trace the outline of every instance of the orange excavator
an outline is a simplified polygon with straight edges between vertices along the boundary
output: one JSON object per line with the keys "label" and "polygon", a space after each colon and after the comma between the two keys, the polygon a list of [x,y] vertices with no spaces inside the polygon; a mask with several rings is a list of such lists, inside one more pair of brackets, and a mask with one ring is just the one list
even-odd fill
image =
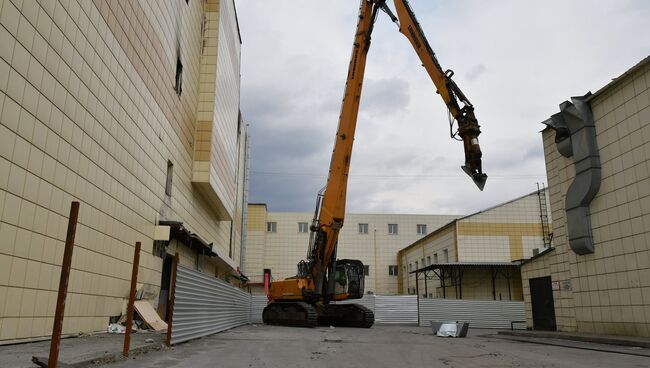
{"label": "orange excavator", "polygon": [[418,55],[449,111],[451,137],[463,142],[466,163],[460,168],[469,175],[481,191],[488,176],[482,171],[481,160],[482,155],[478,140],[480,130],[473,106],[451,78],[453,74],[452,70],[443,71],[418,22],[407,0],[393,0],[397,15],[388,7],[385,0],[361,0],[358,22],[334,147],[326,187],[318,194],[315,215],[310,228],[311,233],[307,259],[299,263],[297,275],[288,279],[271,282],[268,291],[269,302],[262,313],[265,324],[311,327],[324,325],[370,328],[374,322],[374,313],[360,304],[332,303],[338,301],[361,298],[364,293],[364,265],[360,260],[336,259],[338,234],[344,223],[347,183],[367,55],[369,50],[373,28],[379,12],[383,10],[399,27],[399,31],[407,37]]}

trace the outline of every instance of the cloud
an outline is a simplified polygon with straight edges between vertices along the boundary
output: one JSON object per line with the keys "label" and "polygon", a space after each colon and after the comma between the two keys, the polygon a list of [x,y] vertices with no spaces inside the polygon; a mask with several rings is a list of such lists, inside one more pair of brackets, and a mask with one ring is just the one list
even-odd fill
{"label": "cloud", "polygon": [[[629,35],[646,34],[650,8],[644,0],[602,1],[595,7],[589,0],[536,2],[467,0],[451,2],[412,0],[411,4],[443,68],[456,71],[454,79],[473,104],[482,130],[483,166],[489,177],[482,193],[460,169],[465,159],[461,143],[450,139],[446,107],[408,41],[383,13],[377,20],[368,59],[350,171],[347,209],[352,212],[440,213],[467,214],[536,190],[536,182],[546,182],[540,123],[558,110],[558,104],[570,97],[596,90],[646,56],[650,47],[649,37],[636,37],[632,43]],[[322,2],[291,0],[236,0],[242,37],[242,114],[249,125],[252,142],[250,201],[267,203],[271,211],[312,211],[317,191],[325,184],[341,104],[358,11],[357,5],[347,0],[330,0],[325,7]]]}
{"label": "cloud", "polygon": [[364,94],[363,99],[364,103],[364,107],[376,114],[394,114],[407,108],[410,100],[409,91],[409,85],[407,81],[396,78],[390,78],[388,79],[372,79],[364,81]]}
{"label": "cloud", "polygon": [[483,64],[478,64],[473,66],[469,69],[465,75],[465,78],[471,81],[473,81],[479,78],[487,71],[487,67]]}

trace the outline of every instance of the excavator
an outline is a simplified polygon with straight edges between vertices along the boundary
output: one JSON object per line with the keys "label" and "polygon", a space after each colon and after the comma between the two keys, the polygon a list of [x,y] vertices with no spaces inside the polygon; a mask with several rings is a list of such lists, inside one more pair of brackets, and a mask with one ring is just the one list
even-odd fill
{"label": "excavator", "polygon": [[[343,259],[337,260],[337,243],[339,233],[344,223],[347,185],[353,144],[367,57],[374,25],[380,11],[385,12],[398,27],[401,33],[408,38],[448,109],[451,138],[464,142],[465,164],[460,167],[482,191],[488,176],[482,171],[482,153],[477,139],[481,131],[474,113],[474,107],[452,79],[453,71],[443,70],[427,40],[407,0],[394,0],[395,14],[387,5],[385,0],[361,0],[358,20],[332,157],[326,186],[318,193],[314,217],[310,227],[310,236],[307,258],[297,265],[297,276],[270,282],[267,294],[269,302],[263,311],[263,320],[265,324],[307,327],[326,325],[368,328],[374,324],[374,313],[361,304],[335,303],[344,300],[363,298],[364,292],[364,265],[360,260]],[[265,280],[270,280],[270,275],[265,275]]]}

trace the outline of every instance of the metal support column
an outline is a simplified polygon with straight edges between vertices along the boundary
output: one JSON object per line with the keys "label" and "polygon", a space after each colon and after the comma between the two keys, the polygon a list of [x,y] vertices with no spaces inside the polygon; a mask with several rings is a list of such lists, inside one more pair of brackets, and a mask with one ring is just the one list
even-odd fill
{"label": "metal support column", "polygon": [[141,242],[136,242],[135,247],[133,261],[131,283],[128,306],[127,309],[127,321],[124,341],[123,352],[123,357],[128,357],[130,345],[131,331],[133,322],[134,308],[135,297],[137,282],[139,263],[141,246]]}
{"label": "metal support column", "polygon": [[175,293],[177,273],[179,260],[179,254],[175,253],[172,264],[172,270],[170,290],[170,298],[168,307],[167,311],[168,323],[168,327],[166,339],[166,345],[171,347],[171,341],[173,318],[173,313],[175,297]]}
{"label": "metal support column", "polygon": [[74,200],[71,204],[68,226],[61,270],[58,294],[52,335],[48,363],[48,367],[56,368],[58,364],[58,359],[63,322],[71,266],[76,229],[78,218],[79,207],[80,203]]}
{"label": "metal support column", "polygon": [[424,272],[424,276],[425,294],[425,298],[428,298],[428,281],[427,283],[428,275],[428,271],[426,271]]}

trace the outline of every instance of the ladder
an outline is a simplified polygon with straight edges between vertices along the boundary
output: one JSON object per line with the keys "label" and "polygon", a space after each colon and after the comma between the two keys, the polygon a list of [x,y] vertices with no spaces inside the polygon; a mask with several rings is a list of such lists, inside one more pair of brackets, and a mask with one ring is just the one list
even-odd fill
{"label": "ladder", "polygon": [[543,243],[545,249],[550,247],[553,235],[550,229],[548,217],[548,210],[546,193],[547,189],[545,187],[543,182],[540,188],[540,183],[537,183],[537,191],[540,213],[540,220],[542,232]]}

